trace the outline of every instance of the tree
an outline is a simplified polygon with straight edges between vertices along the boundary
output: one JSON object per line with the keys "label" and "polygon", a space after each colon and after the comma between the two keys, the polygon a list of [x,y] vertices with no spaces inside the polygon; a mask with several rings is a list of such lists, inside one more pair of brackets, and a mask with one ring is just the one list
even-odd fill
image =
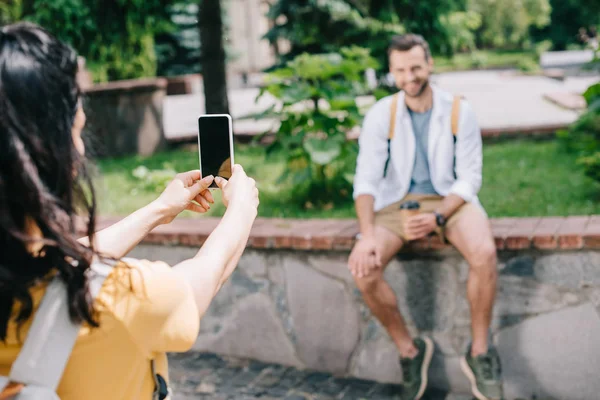
{"label": "tree", "polygon": [[272,29],[264,36],[274,46],[280,38],[290,42],[291,47],[289,52],[280,55],[279,64],[274,67],[282,67],[288,61],[303,53],[328,53],[338,51],[341,47],[354,45],[371,49],[372,53],[380,58],[381,65],[387,65],[386,56],[386,50],[390,37],[394,34],[403,33],[404,29],[395,16],[390,0],[275,0],[271,5],[267,15],[273,24]]}
{"label": "tree", "polygon": [[578,43],[578,32],[580,28],[588,28],[595,25],[600,25],[600,1],[596,0],[550,0],[550,4],[552,8],[551,19],[552,23],[541,29],[532,28],[532,37],[538,40],[543,40],[548,39],[552,41],[554,50],[565,50],[569,44]]}
{"label": "tree", "polygon": [[529,39],[529,30],[534,27],[541,28],[550,24],[551,5],[548,0],[469,0],[467,4],[468,10],[473,11],[481,15],[482,22],[478,37],[479,41],[478,47],[504,48],[521,48]]}
{"label": "tree", "polygon": [[210,114],[223,113],[229,113],[229,107],[227,91],[226,68],[226,56],[223,38],[223,22],[221,4],[220,0],[199,0],[198,23],[199,24],[201,48],[201,68],[203,75],[203,81],[206,113]]}
{"label": "tree", "polygon": [[11,0],[0,0],[0,23],[18,20],[29,20],[42,26],[64,41],[70,44],[83,56],[88,60],[87,65],[93,70],[95,81],[126,79],[155,76],[156,70],[155,35],[173,28],[170,23],[168,10],[173,4],[188,0]]}

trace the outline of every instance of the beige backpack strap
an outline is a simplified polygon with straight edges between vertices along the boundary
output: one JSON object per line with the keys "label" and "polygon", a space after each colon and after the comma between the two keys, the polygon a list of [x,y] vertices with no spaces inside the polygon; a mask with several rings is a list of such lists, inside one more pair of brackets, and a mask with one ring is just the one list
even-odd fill
{"label": "beige backpack strap", "polygon": [[462,97],[463,96],[454,96],[453,105],[452,103],[451,122],[451,127],[453,136],[456,137],[456,136],[458,132],[459,125],[460,111],[460,104]]}
{"label": "beige backpack strap", "polygon": [[388,137],[389,140],[393,139],[395,131],[396,115],[397,106],[398,100],[398,93],[397,93],[393,96],[390,108],[390,119]]}

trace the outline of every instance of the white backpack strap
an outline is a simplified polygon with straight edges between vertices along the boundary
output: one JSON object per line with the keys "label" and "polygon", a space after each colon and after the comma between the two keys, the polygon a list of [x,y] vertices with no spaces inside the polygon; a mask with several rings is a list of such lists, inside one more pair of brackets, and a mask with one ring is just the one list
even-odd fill
{"label": "white backpack strap", "polygon": [[[49,284],[39,307],[35,314],[33,321],[24,344],[10,371],[9,381],[45,387],[55,391],[62,376],[65,367],[77,339],[81,324],[74,324],[71,320],[69,314],[66,287],[62,280],[55,278]],[[98,262],[93,262],[88,275],[90,292],[93,300],[97,296],[105,279],[112,269],[112,265],[108,265]]]}

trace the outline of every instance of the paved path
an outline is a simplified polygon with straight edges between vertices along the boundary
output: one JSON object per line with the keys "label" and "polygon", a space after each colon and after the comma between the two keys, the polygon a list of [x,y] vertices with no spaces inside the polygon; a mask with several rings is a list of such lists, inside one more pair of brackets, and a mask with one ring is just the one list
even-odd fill
{"label": "paved path", "polygon": [[[399,385],[380,384],[366,380],[336,378],[324,373],[298,370],[293,368],[234,358],[222,358],[216,355],[197,353],[187,353],[170,355],[170,374],[174,393],[173,400],[190,400],[194,399],[217,400],[247,400],[252,399],[271,400],[275,399],[296,400],[332,400],[336,399],[349,400],[386,400],[399,399]],[[430,389],[422,400],[471,400],[470,396],[451,395]]]}
{"label": "paved path", "polygon": [[[433,77],[433,81],[446,90],[464,95],[474,107],[480,124],[482,128],[491,130],[562,125],[569,124],[577,118],[578,112],[562,108],[543,98],[546,93],[582,93],[589,85],[600,80],[600,76],[568,77],[563,81],[537,76],[520,76],[504,71],[470,71],[439,74]],[[197,131],[197,117],[204,112],[204,100],[201,94],[179,96],[168,96],[164,105],[165,133],[168,139],[173,140],[196,137]],[[234,119],[268,108],[276,100],[264,96],[257,104],[255,100],[259,89],[248,88],[230,90],[229,95],[231,113]],[[274,124],[268,121],[244,120],[234,122],[234,133],[251,135],[265,131]]]}

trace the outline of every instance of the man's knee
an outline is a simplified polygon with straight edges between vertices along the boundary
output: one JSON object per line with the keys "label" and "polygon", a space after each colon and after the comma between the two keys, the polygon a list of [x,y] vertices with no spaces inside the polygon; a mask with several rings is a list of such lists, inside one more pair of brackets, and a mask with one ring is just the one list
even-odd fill
{"label": "man's knee", "polygon": [[380,270],[375,271],[371,271],[368,275],[362,277],[354,276],[354,279],[357,287],[364,295],[364,293],[368,294],[373,293],[377,290],[378,283],[383,279],[383,275]]}
{"label": "man's knee", "polygon": [[478,246],[471,251],[468,261],[473,272],[486,275],[492,278],[495,278],[497,274],[497,252],[496,247],[493,241],[489,240],[479,244]]}

